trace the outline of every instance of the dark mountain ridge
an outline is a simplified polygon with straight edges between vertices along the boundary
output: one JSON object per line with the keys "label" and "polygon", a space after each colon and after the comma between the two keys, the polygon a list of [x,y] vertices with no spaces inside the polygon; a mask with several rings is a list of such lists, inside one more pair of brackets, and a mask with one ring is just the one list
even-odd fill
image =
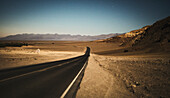
{"label": "dark mountain ridge", "polygon": [[147,50],[147,52],[166,52],[170,51],[170,16],[168,17],[163,19],[156,22],[152,25],[146,26],[140,29],[131,31],[127,33],[113,37],[106,39],[102,40],[102,42],[119,42],[121,43],[120,46],[129,47],[127,48],[133,51],[136,50],[142,50],[140,51]]}

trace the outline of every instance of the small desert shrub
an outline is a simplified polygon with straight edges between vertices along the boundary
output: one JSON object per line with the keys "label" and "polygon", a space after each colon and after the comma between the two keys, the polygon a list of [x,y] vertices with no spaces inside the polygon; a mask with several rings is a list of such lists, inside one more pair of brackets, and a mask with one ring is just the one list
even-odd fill
{"label": "small desert shrub", "polygon": [[17,47],[28,46],[28,43],[0,43],[0,47]]}

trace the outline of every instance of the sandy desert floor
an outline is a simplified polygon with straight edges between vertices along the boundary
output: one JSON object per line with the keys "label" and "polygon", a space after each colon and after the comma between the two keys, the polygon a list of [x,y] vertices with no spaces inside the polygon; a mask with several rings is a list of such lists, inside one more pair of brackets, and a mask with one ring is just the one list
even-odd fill
{"label": "sandy desert floor", "polygon": [[9,47],[1,49],[0,50],[0,69],[12,68],[13,67],[27,66],[29,65],[42,63],[54,61],[66,59],[82,55],[85,53],[82,52],[77,52],[61,51],[56,51],[44,50],[40,50],[40,53],[38,53],[37,54],[36,49],[25,49],[25,47]]}
{"label": "sandy desert floor", "polygon": [[[84,77],[80,85],[80,88],[77,93],[77,98],[102,98],[100,97],[111,98],[115,97],[120,98],[124,98],[147,97],[152,97],[169,98],[170,96],[169,92],[170,78],[170,58],[169,54],[147,54],[137,53],[137,55],[130,53],[130,55],[123,53],[118,54],[110,56],[93,54],[93,53],[104,51],[108,51],[112,50],[121,49],[121,47],[119,47],[119,43],[112,43],[90,42],[80,42],[50,41],[21,41],[30,45],[26,46],[18,47],[12,47],[0,48],[0,69],[15,67],[23,66],[47,62],[65,59],[81,55],[83,54],[86,48],[84,47],[89,46],[91,49],[91,55],[89,59],[88,65],[85,71]],[[34,53],[38,47],[41,51],[40,54]]]}
{"label": "sandy desert floor", "polygon": [[[113,48],[118,45],[107,44],[101,43],[98,45],[96,45],[96,42],[83,42],[65,41],[0,41],[0,44],[13,43],[11,44],[20,43],[27,43],[28,45],[29,46],[15,47],[0,47],[0,69],[8,68],[13,67],[25,66],[28,65],[41,63],[53,61],[65,59],[77,56],[84,54],[85,51],[87,46],[90,46],[92,52],[95,51],[108,50]],[[37,54],[35,50],[40,49],[40,54]]]}

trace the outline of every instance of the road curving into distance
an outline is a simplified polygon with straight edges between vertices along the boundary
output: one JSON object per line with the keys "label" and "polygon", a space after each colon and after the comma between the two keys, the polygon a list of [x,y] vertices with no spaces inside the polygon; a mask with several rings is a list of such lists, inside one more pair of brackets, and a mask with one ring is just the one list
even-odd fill
{"label": "road curving into distance", "polygon": [[82,70],[83,70],[87,67],[84,67],[87,62],[88,62],[88,58],[90,55],[90,49],[88,46],[85,54],[77,57],[59,61],[45,63],[33,65],[22,67],[14,68],[10,69],[0,70],[0,98],[54,98],[65,97],[65,96],[68,92],[70,85],[71,87],[73,83],[76,79]]}

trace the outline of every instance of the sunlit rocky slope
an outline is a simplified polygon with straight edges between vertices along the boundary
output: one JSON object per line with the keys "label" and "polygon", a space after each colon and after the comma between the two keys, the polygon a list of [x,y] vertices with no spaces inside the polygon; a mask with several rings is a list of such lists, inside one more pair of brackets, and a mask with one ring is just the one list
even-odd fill
{"label": "sunlit rocky slope", "polygon": [[131,31],[127,33],[113,37],[103,40],[100,41],[104,42],[119,42],[121,43],[120,46],[132,47],[134,50],[149,49],[149,51],[169,51],[170,49],[170,16],[166,18],[158,21],[156,22],[152,25],[146,26],[140,29]]}

